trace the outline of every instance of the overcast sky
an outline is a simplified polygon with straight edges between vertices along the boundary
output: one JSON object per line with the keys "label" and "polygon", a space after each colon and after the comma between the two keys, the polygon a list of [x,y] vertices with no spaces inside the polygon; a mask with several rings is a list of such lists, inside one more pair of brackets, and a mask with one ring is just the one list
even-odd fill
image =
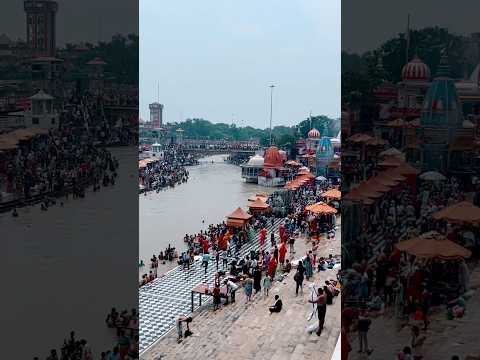
{"label": "overcast sky", "polygon": [[180,0],[174,1],[140,0],[140,112],[143,119],[149,119],[148,104],[157,100],[157,83],[160,84],[159,99],[164,105],[164,121],[172,122],[187,118],[199,117],[215,122],[234,122],[239,126],[250,125],[263,128],[268,126],[270,105],[269,84],[275,83],[273,121],[274,125],[293,125],[307,117],[309,113],[340,117],[340,0],[291,0],[287,1],[259,0]]}
{"label": "overcast sky", "polygon": [[[90,42],[94,43],[99,40],[107,40],[117,33],[127,34],[130,33],[138,33],[138,0],[58,0],[59,8],[57,15],[57,44],[62,45],[67,42],[75,43],[80,42]],[[26,39],[26,20],[23,4],[23,0],[1,0],[0,11],[0,33],[4,33],[14,40],[18,38]]]}
{"label": "overcast sky", "polygon": [[463,0],[404,0],[400,1],[368,0],[361,1],[355,0],[342,0],[342,49],[351,52],[362,52],[376,48],[386,40],[396,36],[401,32],[405,32],[407,27],[407,15],[411,14],[411,29],[419,29],[429,26],[435,26],[446,27],[454,33],[463,34],[475,32],[480,32],[479,13],[479,1]]}

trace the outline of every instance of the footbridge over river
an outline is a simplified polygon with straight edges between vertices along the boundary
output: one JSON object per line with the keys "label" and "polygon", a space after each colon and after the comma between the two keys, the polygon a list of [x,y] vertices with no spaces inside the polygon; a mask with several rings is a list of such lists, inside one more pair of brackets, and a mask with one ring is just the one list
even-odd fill
{"label": "footbridge over river", "polygon": [[258,142],[250,141],[219,141],[197,140],[189,140],[185,139],[182,144],[184,151],[200,156],[206,156],[222,154],[228,154],[233,159],[247,159],[261,149],[261,148]]}

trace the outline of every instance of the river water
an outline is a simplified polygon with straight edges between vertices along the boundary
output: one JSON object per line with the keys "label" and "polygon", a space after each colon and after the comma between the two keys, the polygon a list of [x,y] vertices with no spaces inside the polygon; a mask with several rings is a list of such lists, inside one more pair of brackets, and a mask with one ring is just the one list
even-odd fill
{"label": "river water", "polygon": [[220,155],[200,159],[200,165],[189,167],[190,178],[187,183],[178,185],[174,188],[169,188],[158,193],[154,192],[139,196],[139,226],[140,258],[148,265],[152,255],[165,250],[169,243],[180,251],[185,248],[183,237],[187,234],[197,233],[202,229],[206,229],[209,224],[223,222],[226,216],[240,206],[245,209],[249,198],[258,193],[272,193],[273,189],[245,183],[241,176],[241,168],[224,161],[225,156]]}
{"label": "river water", "polygon": [[107,328],[104,321],[107,313],[112,306],[122,309],[138,307],[138,223],[136,218],[138,209],[138,148],[131,147],[111,150],[120,162],[119,175],[115,187],[103,188],[97,193],[87,193],[85,198],[64,200],[64,206],[52,206],[45,212],[40,211],[39,206],[20,209],[18,218],[14,218],[8,213],[0,214],[0,256],[2,287],[2,327],[0,331],[3,347],[1,359],[32,359],[34,355],[44,360],[52,347],[58,349],[71,330],[75,330],[78,337],[89,340],[97,359],[101,351],[111,349],[114,337],[113,331]]}
{"label": "river water", "polygon": [[170,244],[180,249],[184,247],[183,234],[197,232],[211,223],[223,221],[226,215],[239,206],[245,207],[248,198],[256,193],[273,191],[242,181],[240,167],[225,163],[223,155],[202,159],[200,165],[189,168],[190,178],[187,183],[145,196],[138,196],[138,148],[112,149],[120,164],[119,175],[115,187],[103,188],[98,193],[87,193],[85,198],[64,200],[64,206],[57,205],[42,213],[38,206],[19,209],[19,218],[14,218],[8,213],[0,214],[0,239],[2,247],[0,254],[3,314],[1,337],[9,345],[4,347],[3,358],[16,359],[46,358],[51,347],[58,349],[71,330],[75,330],[78,338],[87,338],[97,358],[100,352],[111,348],[115,334],[104,323],[107,312],[113,305],[118,309],[138,307],[138,257],[147,260]]}

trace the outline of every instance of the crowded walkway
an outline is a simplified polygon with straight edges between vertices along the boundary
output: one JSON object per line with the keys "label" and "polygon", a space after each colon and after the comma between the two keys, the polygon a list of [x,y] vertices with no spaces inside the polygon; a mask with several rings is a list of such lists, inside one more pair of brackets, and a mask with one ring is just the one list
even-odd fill
{"label": "crowded walkway", "polygon": [[[234,356],[239,359],[330,359],[340,332],[340,298],[333,299],[333,305],[328,305],[324,329],[319,337],[309,329],[314,321],[310,320],[312,306],[308,302],[310,294],[310,284],[324,284],[326,280],[335,279],[337,270],[332,269],[325,271],[316,271],[311,279],[303,283],[303,294],[296,295],[296,285],[293,271],[282,281],[274,281],[267,296],[263,290],[253,295],[251,301],[247,302],[247,297],[244,291],[237,291],[235,303],[222,306],[219,311],[212,312],[213,304],[197,309],[193,315],[193,320],[190,326],[193,335],[178,343],[177,331],[170,332],[161,340],[140,356],[146,360],[156,359],[160,356],[166,359],[188,359],[194,352],[199,359],[228,359]],[[321,243],[318,253],[321,257],[340,253],[340,232],[336,237]],[[295,263],[312,245],[303,236],[295,242],[295,254],[287,255],[288,261]],[[282,300],[283,307],[280,313],[269,314],[268,308],[274,301],[275,294]]]}
{"label": "crowded walkway", "polygon": [[[140,285],[140,349],[141,353],[148,350],[157,340],[165,336],[181,318],[185,321],[190,313],[203,308],[193,293],[200,283],[213,288],[214,310],[224,309],[222,298],[227,302],[238,303],[235,296],[230,299],[230,293],[244,293],[247,305],[251,301],[255,302],[259,294],[268,296],[270,288],[289,279],[289,283],[293,283],[293,296],[304,297],[304,287],[298,285],[305,281],[310,282],[320,273],[329,272],[338,261],[332,257],[333,249],[329,249],[329,257],[319,255],[321,245],[339,238],[338,227],[331,215],[309,215],[305,207],[315,203],[322,198],[321,194],[330,187],[327,183],[317,187],[313,182],[291,193],[287,216],[276,216],[264,214],[256,214],[250,223],[236,229],[224,223],[210,225],[206,231],[183,237],[188,249],[183,252],[176,249],[179,266],[163,275],[157,273],[158,262],[165,258],[165,253],[154,255],[150,261],[150,274],[143,274]],[[336,276],[332,274],[331,283],[316,284],[321,288],[310,294],[312,302],[316,301],[314,293],[321,299],[327,298],[330,304],[335,292]],[[279,312],[281,308],[270,291],[271,306],[269,312]],[[313,322],[310,332],[318,337],[322,336],[322,326]],[[297,242],[308,243],[311,248],[307,251],[305,244],[297,246]],[[306,301],[304,305],[311,309],[313,305]],[[226,283],[226,296],[221,294]],[[332,341],[332,352],[335,345],[336,337]],[[335,254],[340,254],[339,244]],[[319,319],[325,316],[318,312]],[[218,288],[218,298],[214,291]],[[336,212],[334,208],[328,207],[331,211]],[[241,286],[242,290],[233,290]],[[165,252],[171,254],[170,250]]]}
{"label": "crowded walkway", "polygon": [[[400,159],[387,160],[393,167],[389,170],[377,170],[375,175],[345,196],[348,213],[352,214],[356,202],[364,202],[363,217],[349,217],[346,221],[354,223],[344,234],[347,241],[349,268],[342,271],[342,293],[344,300],[342,320],[344,335],[343,355],[351,359],[382,359],[395,355],[398,359],[446,358],[461,353],[441,354],[436,350],[445,340],[438,331],[442,329],[454,329],[458,321],[471,322],[470,304],[479,300],[472,285],[472,278],[476,271],[479,233],[477,225],[480,220],[480,209],[471,184],[463,179],[434,172],[421,173]],[[379,334],[386,334],[382,342],[376,341]]]}

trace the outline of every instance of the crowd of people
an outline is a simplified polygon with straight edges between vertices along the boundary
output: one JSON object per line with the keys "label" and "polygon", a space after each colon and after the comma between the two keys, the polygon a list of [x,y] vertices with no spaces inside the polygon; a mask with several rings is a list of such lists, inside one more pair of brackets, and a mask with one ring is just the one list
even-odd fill
{"label": "crowd of people", "polygon": [[[133,308],[130,313],[124,309],[120,314],[113,308],[107,317],[106,322],[109,327],[116,329],[116,335],[117,339],[116,343],[111,350],[103,351],[98,355],[94,355],[90,344],[87,340],[83,339],[78,340],[74,331],[71,331],[68,338],[64,340],[60,350],[55,349],[51,349],[49,354],[44,360],[133,360],[139,358],[138,312]],[[41,360],[40,357],[34,357],[33,360]]]}
{"label": "crowd of people", "polygon": [[144,167],[140,168],[139,175],[139,183],[141,186],[142,190],[146,195],[148,191],[156,190],[158,192],[165,187],[174,187],[175,185],[187,182],[190,174],[185,166],[197,164],[196,158],[191,154],[183,150],[182,145],[166,145],[162,151],[161,156],[150,162]]}
{"label": "crowd of people", "polygon": [[255,151],[260,149],[259,143],[254,141],[237,141],[215,140],[184,140],[184,146],[189,149],[210,149],[230,151],[231,150],[248,150]]}
{"label": "crowd of people", "polygon": [[[158,255],[154,254],[150,260],[150,269],[149,273],[142,274],[139,285],[140,287],[149,283],[156,279],[158,276],[158,268],[161,261],[163,265],[167,261],[171,262],[179,258],[177,250],[169,244],[165,251],[160,251]],[[145,263],[140,259],[139,267],[143,269],[145,267]],[[183,254],[179,261],[179,264],[182,264]],[[190,261],[193,262],[193,259]],[[185,268],[185,262],[184,265]]]}
{"label": "crowd of people", "polygon": [[[228,226],[225,222],[209,225],[207,229],[195,234],[185,234],[184,239],[186,250],[180,253],[177,262],[188,272],[197,255],[200,259],[202,271],[206,274],[209,267],[214,266],[215,277],[211,294],[213,298],[213,307],[215,311],[221,308],[223,298],[226,306],[229,302],[235,302],[237,292],[242,286],[247,305],[257,296],[267,297],[275,281],[283,281],[291,272],[296,285],[296,294],[303,293],[304,281],[312,278],[316,272],[332,269],[338,260],[331,255],[325,258],[317,256],[319,236],[336,236],[335,216],[312,216],[304,207],[324,199],[320,194],[333,186],[327,182],[322,184],[312,183],[294,191],[287,207],[291,210],[278,227],[278,231],[269,230],[275,222],[276,215],[272,213],[256,213],[250,222],[240,228]],[[320,336],[325,318],[327,305],[332,304],[334,297],[339,295],[336,279],[330,279],[317,289],[313,290],[310,302],[314,308],[320,322],[313,330]],[[157,278],[158,263],[173,251],[167,248],[164,255],[162,251],[158,256],[154,255],[150,260],[150,274],[143,274],[141,284],[145,284]],[[302,235],[311,240],[313,249],[297,256],[301,259],[293,262],[295,252],[295,239]],[[260,247],[242,256],[240,251],[244,245],[252,241],[258,234]],[[268,310],[272,313],[281,312],[284,304],[277,294]],[[186,320],[183,317],[177,320],[177,331]],[[183,332],[179,330],[179,341],[183,340]],[[270,242],[270,249],[265,245]]]}
{"label": "crowd of people", "polygon": [[[370,325],[375,326],[370,319],[389,314],[401,328],[409,327],[411,331],[409,342],[398,355],[398,359],[421,359],[424,355],[423,343],[432,320],[433,309],[445,311],[447,318],[463,317],[466,313],[466,302],[470,295],[469,282],[470,267],[465,259],[445,260],[438,258],[419,258],[400,251],[395,246],[399,240],[406,240],[421,236],[434,236],[451,240],[471,250],[473,254],[478,253],[477,243],[480,233],[477,227],[464,224],[457,224],[435,219],[431,216],[444,208],[466,200],[467,193],[460,180],[453,176],[439,181],[416,180],[414,184],[405,181],[397,185],[394,191],[387,192],[366,211],[360,237],[354,253],[358,256],[350,267],[342,271],[342,296],[345,300],[342,315],[343,330],[346,341],[353,338],[355,331],[358,335],[358,351],[369,354],[373,349],[369,348],[367,336]],[[352,348],[349,343],[343,347],[345,357]]]}
{"label": "crowd of people", "polygon": [[105,146],[118,143],[129,144],[135,142],[135,131],[132,123],[120,118],[110,118],[105,115],[104,104],[95,96],[87,93],[80,97],[72,96],[64,110],[60,115],[58,127],[53,127],[46,133],[40,133],[24,138],[19,138],[17,148],[0,153],[0,203],[10,202],[10,207],[29,203],[32,197],[45,196],[59,197],[64,196],[83,197],[87,188],[91,187],[95,191],[104,186],[113,185],[117,176],[118,161]]}

